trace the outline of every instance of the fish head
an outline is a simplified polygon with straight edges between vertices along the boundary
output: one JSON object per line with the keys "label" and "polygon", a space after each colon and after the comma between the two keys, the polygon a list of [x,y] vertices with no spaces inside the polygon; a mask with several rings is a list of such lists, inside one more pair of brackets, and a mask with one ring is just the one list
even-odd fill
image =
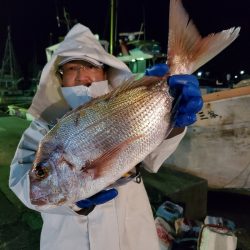
{"label": "fish head", "polygon": [[31,203],[36,206],[40,208],[50,208],[60,206],[66,203],[70,203],[74,198],[76,194],[76,178],[75,171],[72,167],[70,163],[62,159],[62,156],[60,156],[60,160],[55,160],[55,157],[44,160],[38,161],[34,161],[32,168],[29,174],[30,182],[30,195]]}

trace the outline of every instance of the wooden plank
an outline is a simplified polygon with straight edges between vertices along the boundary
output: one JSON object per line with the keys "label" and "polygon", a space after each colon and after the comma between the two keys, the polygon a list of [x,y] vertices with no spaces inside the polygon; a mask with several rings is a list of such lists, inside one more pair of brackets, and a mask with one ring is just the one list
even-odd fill
{"label": "wooden plank", "polygon": [[203,101],[206,102],[210,102],[225,99],[247,95],[250,95],[250,86],[245,86],[247,87],[243,87],[232,89],[230,89],[222,91],[212,93],[203,95]]}

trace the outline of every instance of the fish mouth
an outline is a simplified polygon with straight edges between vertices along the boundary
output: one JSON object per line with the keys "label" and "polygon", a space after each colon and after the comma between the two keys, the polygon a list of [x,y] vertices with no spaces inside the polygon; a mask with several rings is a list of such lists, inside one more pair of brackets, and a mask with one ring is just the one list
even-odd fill
{"label": "fish mouth", "polygon": [[35,199],[31,200],[31,202],[33,205],[40,206],[48,205],[48,201],[44,199]]}
{"label": "fish mouth", "polygon": [[63,198],[58,201],[54,203],[51,203],[47,200],[49,199],[44,198],[44,199],[42,198],[38,198],[40,199],[32,199],[31,202],[33,205],[43,208],[41,207],[55,207],[63,205],[66,201],[66,200],[67,199]]}

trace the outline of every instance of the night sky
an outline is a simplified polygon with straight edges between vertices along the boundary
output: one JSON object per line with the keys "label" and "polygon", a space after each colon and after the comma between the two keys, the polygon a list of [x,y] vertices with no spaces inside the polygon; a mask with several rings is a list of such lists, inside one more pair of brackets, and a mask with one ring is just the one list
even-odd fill
{"label": "night sky", "polygon": [[[98,33],[101,39],[109,40],[110,0],[32,0],[1,0],[0,31],[0,59],[2,58],[7,32],[7,25],[11,26],[12,39],[17,61],[23,71],[26,75],[32,64],[37,63],[41,67],[46,63],[45,48],[52,44],[57,42],[59,36],[64,36],[67,31],[66,25],[58,26],[56,16],[63,18],[63,6],[72,18],[89,27],[93,33]],[[250,2],[247,0],[183,0],[184,5],[202,35],[206,35],[212,32],[217,32],[235,26],[241,26],[241,30],[240,37],[231,45],[219,55],[205,66],[204,69],[215,72],[219,74],[226,72],[236,73],[240,70],[250,71]],[[166,51],[168,31],[168,16],[169,0],[154,0],[150,1],[142,0],[118,0],[117,17],[117,33],[122,32],[131,32],[140,30],[141,23],[145,23],[145,33],[146,39],[154,39],[160,42],[164,52]]]}

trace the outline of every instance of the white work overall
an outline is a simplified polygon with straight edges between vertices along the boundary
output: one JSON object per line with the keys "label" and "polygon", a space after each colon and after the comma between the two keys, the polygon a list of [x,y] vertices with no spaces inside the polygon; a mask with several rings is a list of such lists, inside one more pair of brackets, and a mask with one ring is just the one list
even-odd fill
{"label": "white work overall", "polygon": [[[138,184],[131,180],[130,182],[117,188],[119,194],[116,198],[102,205],[98,205],[88,216],[79,215],[66,206],[46,210],[42,212],[43,224],[41,236],[41,250],[137,250],[158,250],[159,246],[151,208],[149,202],[143,183]],[[38,89],[31,106],[28,112],[36,118],[25,132],[22,137],[11,165],[9,185],[12,190],[27,207],[39,211],[39,209],[31,204],[29,194],[29,178],[28,173],[31,168],[39,142],[49,129],[49,124],[59,118],[69,110],[69,106],[63,98],[60,89],[60,79],[55,73],[57,69],[57,65],[61,57],[87,55],[109,66],[108,73],[108,80],[111,88],[121,85],[124,79],[132,75],[127,66],[116,58],[108,54],[102,47],[87,27],[77,24],[70,31],[53,55],[51,61],[47,63],[42,73]],[[174,151],[185,133],[182,134],[162,142],[144,161],[149,171],[156,172],[162,164]]]}

